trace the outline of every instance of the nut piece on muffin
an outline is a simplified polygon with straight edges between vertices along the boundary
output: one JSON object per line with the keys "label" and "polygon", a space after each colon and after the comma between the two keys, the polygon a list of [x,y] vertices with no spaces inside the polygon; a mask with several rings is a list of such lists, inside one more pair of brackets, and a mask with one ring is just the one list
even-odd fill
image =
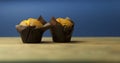
{"label": "nut piece on muffin", "polygon": [[50,22],[52,26],[50,29],[51,30],[52,38],[54,42],[70,42],[71,40],[72,33],[74,28],[74,24],[72,20],[68,17],[64,18],[55,18],[53,16]]}

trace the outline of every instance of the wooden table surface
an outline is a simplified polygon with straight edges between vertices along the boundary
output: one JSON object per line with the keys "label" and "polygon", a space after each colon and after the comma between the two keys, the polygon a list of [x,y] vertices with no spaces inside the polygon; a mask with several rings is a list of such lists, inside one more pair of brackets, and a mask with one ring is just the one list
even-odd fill
{"label": "wooden table surface", "polygon": [[21,38],[19,37],[0,37],[0,62],[12,62],[10,63],[17,62],[52,62],[50,63],[55,62],[68,62],[66,63],[75,62],[79,62],[84,63],[95,62],[99,63],[106,62],[120,62],[120,37],[74,37],[72,38],[72,42],[68,43],[56,43],[52,42],[52,41],[51,37],[43,37],[42,39],[42,43],[32,44],[28,44],[22,43]]}

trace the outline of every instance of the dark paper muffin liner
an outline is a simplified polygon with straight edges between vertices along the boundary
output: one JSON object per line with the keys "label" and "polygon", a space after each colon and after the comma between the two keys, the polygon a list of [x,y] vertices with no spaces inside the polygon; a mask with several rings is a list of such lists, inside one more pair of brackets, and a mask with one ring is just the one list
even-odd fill
{"label": "dark paper muffin liner", "polygon": [[[70,28],[63,26],[58,22],[56,20],[53,16],[50,22],[51,24],[52,25],[50,29],[52,36],[53,41],[56,42],[70,42],[71,40],[72,34],[74,27],[74,25],[71,27]],[[71,22],[74,24],[72,21]]]}
{"label": "dark paper muffin liner", "polygon": [[[39,29],[35,29],[35,27],[26,27],[25,29],[21,28],[23,27],[18,25],[17,28],[18,32],[19,32],[22,39],[23,43],[40,43],[41,41],[42,36],[44,32],[43,30]],[[19,30],[18,31],[18,29],[19,29]],[[21,30],[20,31],[20,29],[21,29]]]}

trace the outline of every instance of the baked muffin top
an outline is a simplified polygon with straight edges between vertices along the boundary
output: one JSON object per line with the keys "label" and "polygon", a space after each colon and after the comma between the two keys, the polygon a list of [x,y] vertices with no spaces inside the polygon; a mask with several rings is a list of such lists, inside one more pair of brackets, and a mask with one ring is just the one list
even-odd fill
{"label": "baked muffin top", "polygon": [[21,21],[19,25],[24,26],[35,26],[36,28],[40,28],[44,25],[37,19],[33,18],[29,18],[26,20]]}

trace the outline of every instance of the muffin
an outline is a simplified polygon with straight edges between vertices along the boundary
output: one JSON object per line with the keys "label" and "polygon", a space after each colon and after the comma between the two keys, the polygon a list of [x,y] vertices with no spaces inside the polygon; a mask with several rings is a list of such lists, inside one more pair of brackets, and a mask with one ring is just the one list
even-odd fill
{"label": "muffin", "polygon": [[44,32],[44,31],[48,29],[50,25],[51,24],[47,23],[46,22],[42,17],[41,15],[38,19],[33,18],[29,18],[26,20],[21,21],[17,26],[16,24],[16,28],[17,30],[20,34],[21,38],[24,44],[25,43],[40,43],[41,41],[42,36]]}
{"label": "muffin", "polygon": [[53,41],[56,42],[70,42],[71,41],[72,33],[74,28],[74,24],[72,20],[68,17],[64,18],[55,18],[53,16],[50,22],[51,24],[52,25],[50,29],[52,36]]}

